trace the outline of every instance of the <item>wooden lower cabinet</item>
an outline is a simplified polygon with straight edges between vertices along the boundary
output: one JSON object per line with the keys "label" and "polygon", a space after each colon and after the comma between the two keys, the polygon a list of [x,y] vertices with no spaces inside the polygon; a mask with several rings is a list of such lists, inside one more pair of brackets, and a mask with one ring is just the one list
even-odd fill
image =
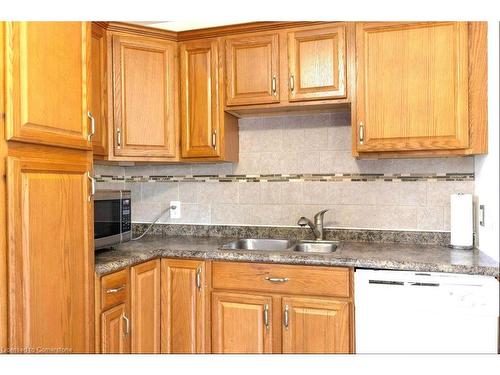
{"label": "wooden lower cabinet", "polygon": [[160,260],[156,259],[97,278],[96,287],[96,320],[100,325],[96,330],[96,347],[96,352],[105,353],[160,353]]}
{"label": "wooden lower cabinet", "polygon": [[282,333],[282,349],[283,353],[349,353],[350,349],[350,309],[349,302],[329,299],[294,297],[283,297],[282,302],[283,320],[284,318]]}
{"label": "wooden lower cabinet", "polygon": [[92,155],[86,152],[18,143],[9,145],[6,176],[8,199],[7,212],[8,224],[8,274],[9,344],[13,351],[25,353],[88,353],[94,351],[94,327],[92,297],[94,293],[92,280],[94,264],[93,235],[93,214],[88,174],[91,169]]}
{"label": "wooden lower cabinet", "polygon": [[162,353],[202,353],[209,352],[209,343],[207,333],[207,308],[207,264],[203,261],[191,260],[162,259]]}
{"label": "wooden lower cabinet", "polygon": [[215,353],[248,353],[259,354],[272,352],[272,329],[271,325],[272,309],[272,297],[268,296],[235,293],[215,292],[212,295],[212,351]]}
{"label": "wooden lower cabinet", "polygon": [[155,260],[140,264],[131,268],[131,293],[130,297],[131,313],[131,353],[160,353],[160,259]]}
{"label": "wooden lower cabinet", "polygon": [[127,318],[128,313],[127,312],[126,304],[124,303],[105,311],[101,315],[101,353],[106,354],[121,354],[130,353],[129,328]]}

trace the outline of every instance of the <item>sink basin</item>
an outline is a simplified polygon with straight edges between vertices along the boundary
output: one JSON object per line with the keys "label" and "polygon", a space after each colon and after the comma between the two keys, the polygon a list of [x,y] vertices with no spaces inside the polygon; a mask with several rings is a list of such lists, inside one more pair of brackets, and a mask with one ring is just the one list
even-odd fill
{"label": "sink basin", "polygon": [[293,251],[299,252],[310,253],[330,253],[335,252],[340,242],[334,241],[300,241],[293,247]]}
{"label": "sink basin", "polygon": [[222,248],[224,249],[239,250],[253,250],[276,251],[283,251],[291,249],[297,242],[289,240],[271,239],[239,239],[223,245]]}

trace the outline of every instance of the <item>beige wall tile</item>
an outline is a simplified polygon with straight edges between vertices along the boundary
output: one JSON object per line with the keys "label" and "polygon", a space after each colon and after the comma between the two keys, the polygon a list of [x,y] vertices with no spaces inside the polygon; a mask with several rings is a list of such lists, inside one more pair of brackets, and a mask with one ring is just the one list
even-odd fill
{"label": "beige wall tile", "polygon": [[417,228],[421,230],[444,230],[444,207],[417,207]]}

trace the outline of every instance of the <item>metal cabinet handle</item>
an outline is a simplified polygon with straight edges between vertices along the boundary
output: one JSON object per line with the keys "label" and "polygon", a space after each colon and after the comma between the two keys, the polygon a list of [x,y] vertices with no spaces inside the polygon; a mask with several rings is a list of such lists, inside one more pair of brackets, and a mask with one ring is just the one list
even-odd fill
{"label": "metal cabinet handle", "polygon": [[290,279],[285,277],[284,278],[280,277],[267,277],[264,279],[273,283],[283,283],[288,281]]}
{"label": "metal cabinet handle", "polygon": [[287,305],[285,305],[284,314],[284,326],[287,330],[289,326],[289,306]]}
{"label": "metal cabinet handle", "polygon": [[88,111],[88,116],[90,120],[91,126],[91,131],[88,137],[89,142],[94,135],[96,130],[95,125],[95,120],[90,111]]}
{"label": "metal cabinet handle", "polygon": [[92,197],[94,196],[96,191],[96,187],[95,178],[93,178],[90,174],[90,172],[87,172],[87,176],[88,178],[91,182],[91,193],[88,198],[88,201],[91,201]]}
{"label": "metal cabinet handle", "polygon": [[200,291],[201,289],[201,268],[198,268],[196,272],[196,286]]}
{"label": "metal cabinet handle", "polygon": [[117,148],[121,148],[121,130],[119,127],[116,131],[117,139]]}
{"label": "metal cabinet handle", "polygon": [[217,131],[215,130],[212,134],[212,146],[215,150],[216,149],[217,141]]}
{"label": "metal cabinet handle", "polygon": [[116,293],[121,291],[125,289],[126,285],[124,284],[119,287],[117,288],[110,288],[106,290],[106,293],[109,294]]}
{"label": "metal cabinet handle", "polygon": [[275,97],[277,93],[276,79],[276,75],[273,75],[272,80],[272,92]]}
{"label": "metal cabinet handle", "polygon": [[268,304],[265,304],[264,309],[264,313],[263,311],[264,317],[264,322],[266,329],[266,331],[269,331],[270,324],[269,317],[269,308]]}
{"label": "metal cabinet handle", "polygon": [[124,335],[127,336],[129,335],[130,331],[130,322],[129,320],[123,312],[122,317],[122,318],[125,322],[125,330]]}
{"label": "metal cabinet handle", "polygon": [[293,73],[290,77],[290,91],[293,92],[294,90],[294,77]]}
{"label": "metal cabinet handle", "polygon": [[360,122],[359,127],[359,143],[362,144],[363,144],[364,140],[364,126],[363,122]]}

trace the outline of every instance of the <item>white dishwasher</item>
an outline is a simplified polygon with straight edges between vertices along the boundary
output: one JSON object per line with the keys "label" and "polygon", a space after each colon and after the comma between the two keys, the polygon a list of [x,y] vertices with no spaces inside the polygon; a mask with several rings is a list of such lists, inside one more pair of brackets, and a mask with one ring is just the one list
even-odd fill
{"label": "white dishwasher", "polygon": [[401,271],[371,270],[358,269],[355,273],[355,332],[357,353],[498,353],[499,285],[494,277],[456,274]]}

